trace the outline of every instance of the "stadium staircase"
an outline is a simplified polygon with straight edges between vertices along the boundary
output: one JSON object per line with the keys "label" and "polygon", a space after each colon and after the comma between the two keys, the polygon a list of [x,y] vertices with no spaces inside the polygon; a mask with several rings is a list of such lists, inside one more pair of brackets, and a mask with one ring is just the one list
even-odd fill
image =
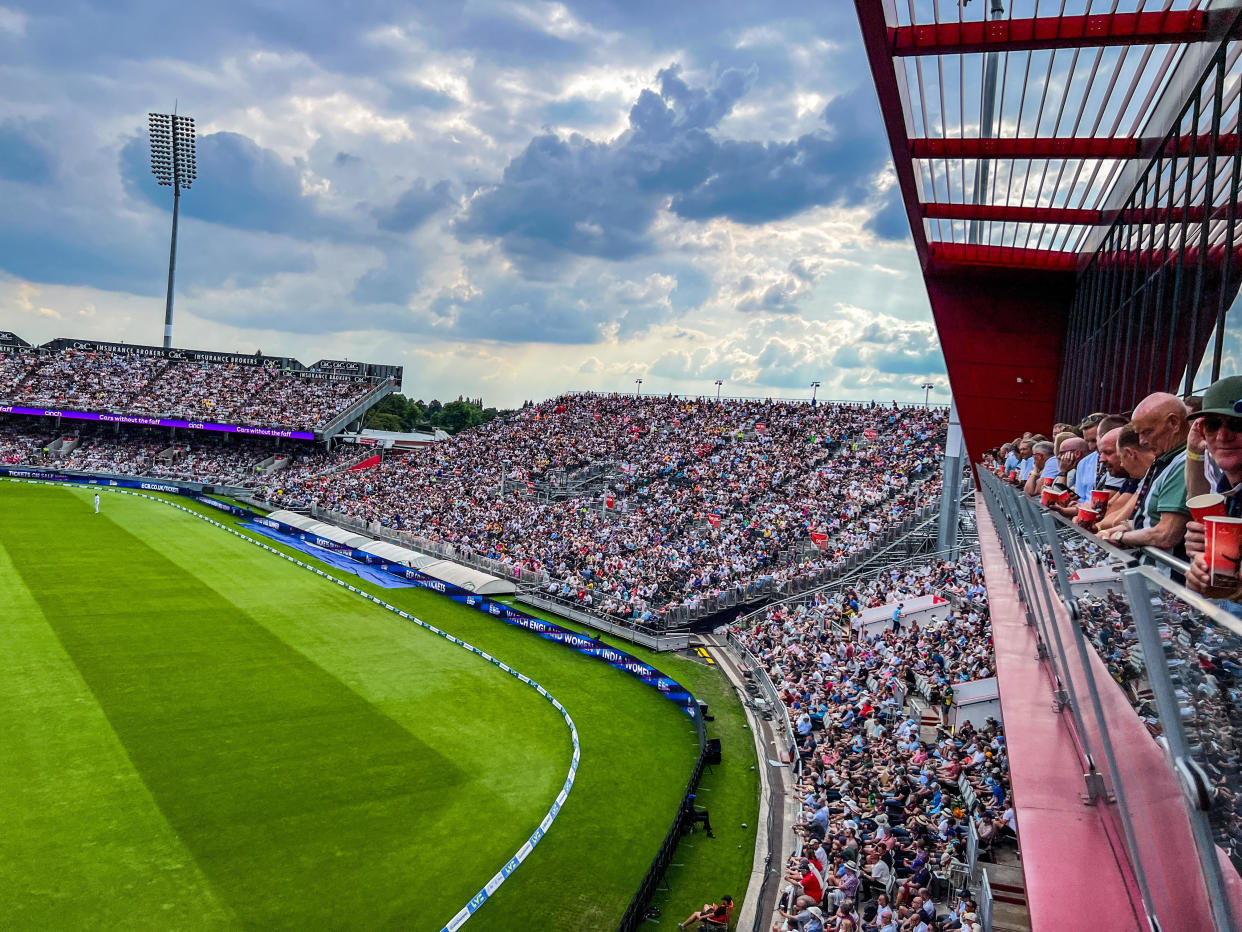
{"label": "stadium staircase", "polygon": [[1011,848],[1004,848],[994,853],[996,863],[981,863],[981,870],[986,872],[993,899],[992,914],[992,932],[1031,932],[1030,916],[1026,898],[1024,873],[1017,853]]}
{"label": "stadium staircase", "polygon": [[82,440],[78,437],[74,435],[64,435],[53,441],[46,446],[47,452],[55,459],[60,459],[66,457],[82,445]]}
{"label": "stadium staircase", "polygon": [[397,386],[393,379],[389,378],[330,420],[318,433],[324,439],[329,440],[344,430],[349,425],[355,421],[360,421],[367,412],[386,396],[396,391]]}
{"label": "stadium staircase", "polygon": [[579,496],[586,496],[602,490],[606,486],[621,479],[624,474],[618,465],[610,462],[594,463],[571,470],[551,470],[533,484],[536,496],[548,499],[560,499]]}

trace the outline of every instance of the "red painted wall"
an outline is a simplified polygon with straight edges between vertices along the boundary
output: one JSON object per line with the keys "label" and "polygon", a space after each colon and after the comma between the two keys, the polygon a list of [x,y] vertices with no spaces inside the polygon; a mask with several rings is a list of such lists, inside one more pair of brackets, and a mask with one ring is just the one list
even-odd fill
{"label": "red painted wall", "polygon": [[1075,287],[1075,274],[1064,272],[970,269],[938,269],[934,265],[925,272],[928,293],[969,455],[976,462],[984,451],[1030,431],[1049,433],[1053,423],[1064,334]]}

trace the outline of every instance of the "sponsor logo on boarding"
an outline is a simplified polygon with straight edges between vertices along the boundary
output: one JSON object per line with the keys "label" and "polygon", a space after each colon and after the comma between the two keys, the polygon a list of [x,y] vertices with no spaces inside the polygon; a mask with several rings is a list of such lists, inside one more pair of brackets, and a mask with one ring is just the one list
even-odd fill
{"label": "sponsor logo on boarding", "polygon": [[450,932],[457,932],[469,918],[471,914],[468,908],[464,908],[451,919],[445,928]]}
{"label": "sponsor logo on boarding", "polygon": [[516,860],[520,861],[524,861],[526,857],[528,857],[532,850],[533,846],[531,842],[529,841],[523,844],[516,856]]}
{"label": "sponsor logo on boarding", "polygon": [[546,833],[553,821],[553,816],[550,811],[544,818],[540,824],[540,831]]}
{"label": "sponsor logo on boarding", "polygon": [[467,908],[472,912],[478,909],[487,899],[489,894],[485,889],[476,894],[468,903]]}
{"label": "sponsor logo on boarding", "polygon": [[492,604],[488,606],[489,612],[493,615],[499,615],[501,612],[499,606]]}
{"label": "sponsor logo on boarding", "polygon": [[511,672],[511,668],[503,662],[499,662],[499,666],[503,671],[507,672]]}
{"label": "sponsor logo on boarding", "polygon": [[521,863],[517,857],[513,857],[501,868],[501,873],[504,877],[508,877]]}
{"label": "sponsor logo on boarding", "polygon": [[154,483],[140,483],[139,487],[145,490],[157,491],[175,493],[180,492],[179,488],[175,486],[165,485]]}
{"label": "sponsor logo on boarding", "polygon": [[541,840],[545,833],[543,828],[539,827],[531,834],[530,843],[533,846]]}
{"label": "sponsor logo on boarding", "polygon": [[503,873],[498,872],[488,882],[485,886],[484,891],[490,896],[503,883],[504,877]]}

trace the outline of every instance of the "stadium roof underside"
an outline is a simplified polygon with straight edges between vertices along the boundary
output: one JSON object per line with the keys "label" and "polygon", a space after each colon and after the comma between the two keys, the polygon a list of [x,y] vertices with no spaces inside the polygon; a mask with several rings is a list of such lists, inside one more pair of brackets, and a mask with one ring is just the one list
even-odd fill
{"label": "stadium roof underside", "polygon": [[[1237,212],[1237,189],[1212,174],[1227,174],[1238,159],[1204,158],[1237,154],[1241,148],[1237,81],[1225,81],[1213,121],[1200,119],[1205,108],[1186,104],[1203,74],[1221,55],[1229,58],[1220,72],[1232,74],[1242,45],[1233,42],[1242,0],[966,0],[854,0],[902,195],[926,283],[962,425],[972,454],[1053,420],[1071,314],[1084,273],[1094,260],[1117,267],[1146,266],[1196,248],[1219,271],[1226,237],[1177,244],[1135,234],[1132,248],[1102,255],[1101,246],[1119,226],[1139,233],[1190,225],[1230,227]],[[1131,197],[1154,161],[1170,168],[1161,196],[1136,205]],[[1165,336],[1203,354],[1195,333]],[[1162,386],[1156,381],[1129,386],[1134,392]]]}

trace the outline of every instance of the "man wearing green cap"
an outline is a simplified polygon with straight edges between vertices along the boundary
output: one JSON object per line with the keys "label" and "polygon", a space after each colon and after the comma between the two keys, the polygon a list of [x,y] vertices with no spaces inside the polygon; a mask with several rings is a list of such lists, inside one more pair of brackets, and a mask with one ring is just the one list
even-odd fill
{"label": "man wearing green cap", "polygon": [[[1201,490],[1208,487],[1225,496],[1228,516],[1242,518],[1242,495],[1232,494],[1234,489],[1242,483],[1242,376],[1232,376],[1216,381],[1204,394],[1202,409],[1191,416],[1192,426],[1188,442],[1187,485],[1189,489]],[[1186,544],[1188,556],[1194,560],[1186,578],[1188,587],[1213,598],[1237,599],[1242,593],[1242,583],[1209,586],[1209,575],[1204,556],[1204,524],[1192,521],[1187,527]]]}

